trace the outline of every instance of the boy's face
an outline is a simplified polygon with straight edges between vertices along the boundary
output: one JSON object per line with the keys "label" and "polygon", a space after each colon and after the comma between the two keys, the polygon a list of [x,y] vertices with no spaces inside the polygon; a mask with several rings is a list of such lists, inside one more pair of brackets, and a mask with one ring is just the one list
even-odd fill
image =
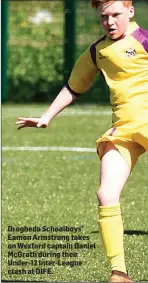
{"label": "boy's face", "polygon": [[129,25],[130,19],[131,18],[134,16],[134,8],[133,6],[129,7],[125,7],[122,2],[123,1],[118,1],[114,2],[110,1],[112,2],[101,3],[99,7],[98,6],[98,11],[101,24],[106,34],[112,39],[117,39],[121,37],[122,35],[126,34],[126,31]]}

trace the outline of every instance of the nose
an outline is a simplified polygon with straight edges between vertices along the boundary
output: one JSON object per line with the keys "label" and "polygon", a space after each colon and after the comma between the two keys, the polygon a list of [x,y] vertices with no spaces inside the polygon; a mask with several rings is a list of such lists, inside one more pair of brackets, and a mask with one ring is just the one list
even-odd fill
{"label": "nose", "polygon": [[109,16],[108,19],[108,24],[110,27],[113,23],[114,25],[114,18],[111,16]]}

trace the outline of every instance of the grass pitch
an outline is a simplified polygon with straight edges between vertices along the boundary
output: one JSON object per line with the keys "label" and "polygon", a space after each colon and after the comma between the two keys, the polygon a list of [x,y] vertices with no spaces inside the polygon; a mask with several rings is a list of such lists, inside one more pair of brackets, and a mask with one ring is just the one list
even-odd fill
{"label": "grass pitch", "polygon": [[[97,207],[96,192],[99,182],[99,161],[96,153],[91,152],[39,151],[3,151],[2,152],[2,280],[9,280],[37,281],[58,282],[93,282],[106,281],[110,274],[108,262],[106,260],[99,236],[97,221]],[[47,107],[47,105],[35,105],[25,106],[4,105],[2,109],[2,146],[17,147],[22,146],[27,147],[38,146],[43,147],[47,146],[66,147],[83,147],[95,148],[95,140],[101,135],[110,127],[111,122],[110,107],[100,107],[96,105],[79,107],[75,106],[69,107],[63,114],[55,118],[48,129],[35,129],[31,128],[17,131],[15,125],[16,116],[39,116]],[[8,240],[8,225],[15,227],[31,227],[35,226],[39,227],[46,226],[61,227],[65,226],[72,227],[81,227],[81,229],[74,234],[73,232],[28,232],[21,233],[17,232],[9,234],[14,236],[18,236],[22,235],[26,236],[35,234],[40,235],[68,235],[70,238],[72,235],[83,236],[84,240],[70,240],[69,243],[79,242],[81,244],[95,244],[95,248],[89,249],[67,250],[67,252],[78,252],[79,256],[68,258],[60,258],[61,261],[82,261],[82,265],[74,267],[55,265],[52,269],[53,275],[41,274],[8,274],[8,270],[15,270],[22,269],[22,266],[12,266],[8,265],[8,251],[18,252],[18,250],[25,252],[31,251],[30,248],[21,250],[17,246],[19,242],[27,244],[35,243],[38,244],[46,243],[57,244],[66,244],[65,240],[53,240],[49,241],[37,240]],[[132,278],[136,281],[148,281],[148,226],[147,222],[148,216],[148,211],[147,206],[148,202],[147,191],[147,156],[145,153],[139,160],[124,189],[121,199],[125,233],[125,251],[127,267]],[[13,258],[13,260],[27,260],[27,265],[24,269],[46,268],[51,267],[46,265],[40,266],[31,266],[31,258]],[[61,252],[61,250],[47,250],[46,247],[45,252]],[[57,258],[52,257],[47,259],[57,261]],[[10,244],[17,245],[10,248]]]}

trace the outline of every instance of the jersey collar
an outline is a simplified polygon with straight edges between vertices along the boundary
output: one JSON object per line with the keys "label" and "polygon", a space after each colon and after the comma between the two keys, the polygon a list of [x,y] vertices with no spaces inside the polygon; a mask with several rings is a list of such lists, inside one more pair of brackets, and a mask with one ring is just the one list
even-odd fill
{"label": "jersey collar", "polygon": [[139,28],[138,24],[134,21],[131,21],[125,35],[129,35],[135,31],[135,30]]}

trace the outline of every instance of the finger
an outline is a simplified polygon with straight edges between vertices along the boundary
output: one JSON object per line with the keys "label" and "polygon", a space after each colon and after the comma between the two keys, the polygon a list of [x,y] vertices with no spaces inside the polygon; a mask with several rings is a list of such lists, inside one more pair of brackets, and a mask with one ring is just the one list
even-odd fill
{"label": "finger", "polygon": [[33,118],[29,117],[31,118],[21,117],[16,118],[19,120],[17,121],[21,121],[28,122],[38,123],[39,119],[40,118]]}
{"label": "finger", "polygon": [[23,124],[19,126],[18,125],[17,130],[19,130],[26,127],[26,126],[27,125]]}
{"label": "finger", "polygon": [[35,126],[38,128],[40,128],[42,125],[42,123],[39,123]]}
{"label": "finger", "polygon": [[42,123],[39,123],[35,126],[38,128],[46,128],[47,126],[47,125]]}
{"label": "finger", "polygon": [[38,123],[39,122],[39,118],[29,118],[26,120],[34,123]]}
{"label": "finger", "polygon": [[18,121],[23,120],[21,121],[26,121],[30,120],[30,118],[22,117],[18,117],[17,119]]}
{"label": "finger", "polygon": [[21,121],[23,120],[16,122],[15,124],[17,125],[24,124],[25,121]]}

